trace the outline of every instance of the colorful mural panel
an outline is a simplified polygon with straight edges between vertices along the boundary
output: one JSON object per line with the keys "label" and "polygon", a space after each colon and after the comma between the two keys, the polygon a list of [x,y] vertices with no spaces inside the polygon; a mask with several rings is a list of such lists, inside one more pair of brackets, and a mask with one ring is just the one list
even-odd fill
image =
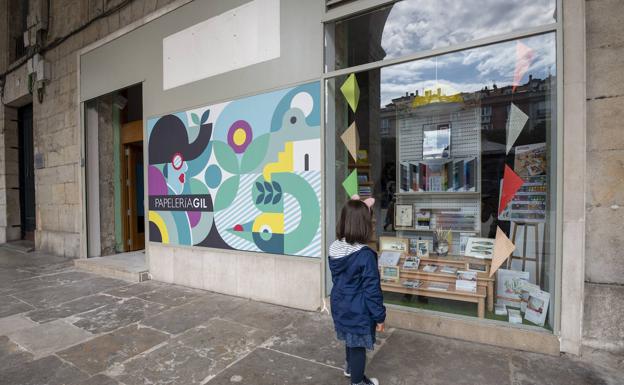
{"label": "colorful mural panel", "polygon": [[315,82],[283,90],[262,94],[224,103],[171,114],[148,120],[148,178],[149,238],[151,242],[220,248],[314,257],[321,257],[320,207],[321,185],[320,99],[320,83]]}

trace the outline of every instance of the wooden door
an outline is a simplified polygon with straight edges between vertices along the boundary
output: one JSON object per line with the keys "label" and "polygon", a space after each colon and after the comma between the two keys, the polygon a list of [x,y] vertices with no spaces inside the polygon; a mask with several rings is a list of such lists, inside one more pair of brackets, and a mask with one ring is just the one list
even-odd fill
{"label": "wooden door", "polygon": [[123,157],[122,168],[122,198],[123,232],[125,243],[125,251],[131,251],[142,250],[145,246],[145,227],[144,198],[144,181],[142,127],[142,121],[137,121],[126,124],[122,127],[122,153]]}

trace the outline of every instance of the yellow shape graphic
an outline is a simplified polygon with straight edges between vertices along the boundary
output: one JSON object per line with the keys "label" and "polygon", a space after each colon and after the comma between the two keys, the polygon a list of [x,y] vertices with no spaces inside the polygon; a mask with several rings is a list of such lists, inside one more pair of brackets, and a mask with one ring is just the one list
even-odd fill
{"label": "yellow shape graphic", "polygon": [[359,100],[360,95],[360,91],[355,74],[351,74],[344,82],[340,89],[351,108],[354,113],[357,108]]}
{"label": "yellow shape graphic", "polygon": [[281,172],[290,172],[294,171],[293,152],[293,142],[286,142],[284,151],[278,153],[278,158],[277,162],[267,164],[263,170],[263,176],[266,181],[271,181],[271,177],[272,173]]}
{"label": "yellow shape graphic", "polygon": [[263,230],[268,229],[271,233],[276,234],[284,234],[284,213],[262,213],[255,219],[252,227],[252,231],[260,234]]}
{"label": "yellow shape graphic", "polygon": [[415,108],[429,104],[438,103],[458,103],[463,102],[463,98],[461,93],[457,93],[450,95],[443,95],[441,90],[439,87],[436,94],[433,94],[431,90],[425,90],[425,96],[416,96],[412,104],[412,107]]}
{"label": "yellow shape graphic", "polygon": [[245,131],[243,128],[240,128],[236,129],[233,135],[233,142],[238,146],[242,145],[245,141],[247,136]]}
{"label": "yellow shape graphic", "polygon": [[153,211],[149,211],[148,217],[150,222],[153,222],[159,230],[161,234],[162,242],[164,244],[168,244],[169,242],[169,236],[165,222],[161,215]]}

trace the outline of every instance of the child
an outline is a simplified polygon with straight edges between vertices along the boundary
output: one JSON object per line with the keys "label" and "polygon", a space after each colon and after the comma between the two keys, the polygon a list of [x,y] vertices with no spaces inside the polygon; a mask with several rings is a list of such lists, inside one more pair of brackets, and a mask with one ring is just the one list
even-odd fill
{"label": "child", "polygon": [[370,198],[363,201],[356,195],[349,200],[342,209],[337,229],[337,239],[329,248],[329,264],[332,275],[333,287],[331,293],[331,309],[338,340],[345,340],[346,354],[345,376],[350,377],[353,385],[379,385],[378,379],[369,379],[364,375],[366,360],[366,349],[372,350],[375,342],[375,331],[383,332],[386,312],[383,302],[376,253],[366,246],[372,234],[371,207],[374,203],[374,199]]}

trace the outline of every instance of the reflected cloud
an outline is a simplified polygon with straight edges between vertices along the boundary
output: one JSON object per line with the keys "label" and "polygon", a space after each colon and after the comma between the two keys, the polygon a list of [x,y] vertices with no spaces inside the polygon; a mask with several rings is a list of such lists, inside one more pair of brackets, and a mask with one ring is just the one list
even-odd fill
{"label": "reflected cloud", "polygon": [[[516,65],[516,41],[512,41],[422,60],[381,68],[381,107],[389,104],[393,98],[404,96],[406,92],[424,94],[424,90],[436,90],[440,87],[444,94],[450,95],[454,92],[474,92],[496,84],[499,88],[512,84]],[[556,74],[556,58],[555,37],[554,33],[542,35],[521,40],[521,42],[531,48],[534,52],[534,59],[528,69],[522,81],[526,81],[529,75],[538,78],[543,78]]]}
{"label": "reflected cloud", "polygon": [[419,51],[442,47],[463,42],[555,22],[555,0],[482,0],[477,2],[469,0],[404,0],[393,5],[384,27],[381,45],[387,55],[386,59],[399,57]]}

